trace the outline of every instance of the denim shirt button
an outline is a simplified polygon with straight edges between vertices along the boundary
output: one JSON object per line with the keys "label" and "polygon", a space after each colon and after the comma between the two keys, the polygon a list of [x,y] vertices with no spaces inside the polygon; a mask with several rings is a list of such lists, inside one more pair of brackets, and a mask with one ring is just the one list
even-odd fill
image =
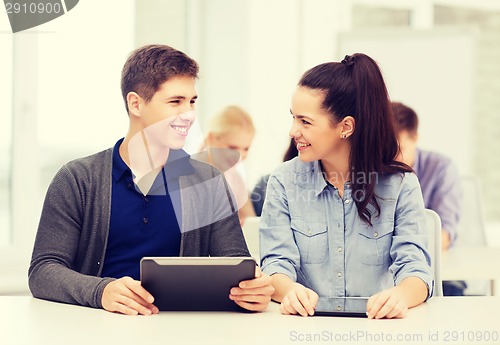
{"label": "denim shirt button", "polygon": [[378,237],[378,232],[375,232],[374,235],[374,237]]}
{"label": "denim shirt button", "polygon": [[350,203],[350,199],[346,199],[348,200],[345,200],[345,204],[349,204]]}

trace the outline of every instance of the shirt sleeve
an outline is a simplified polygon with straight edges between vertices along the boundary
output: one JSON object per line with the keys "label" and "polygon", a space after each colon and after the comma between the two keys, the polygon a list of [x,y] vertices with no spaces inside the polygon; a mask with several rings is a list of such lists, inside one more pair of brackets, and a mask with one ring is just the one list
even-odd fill
{"label": "shirt sleeve", "polygon": [[263,210],[261,218],[259,236],[262,269],[266,274],[270,275],[278,273],[288,275],[293,281],[297,281],[297,273],[300,269],[300,254],[292,233],[288,203],[285,189],[279,178],[280,173],[274,173],[269,178]]}
{"label": "shirt sleeve", "polygon": [[83,205],[76,180],[66,167],[63,167],[54,178],[48,189],[43,207],[35,242],[29,270],[29,287],[34,297],[55,301],[98,308],[102,307],[101,299],[105,286],[114,279],[81,274],[75,264],[75,259],[78,253],[83,224]]}
{"label": "shirt sleeve", "polygon": [[430,264],[430,257],[428,249],[429,237],[429,232],[427,228],[423,198],[417,177],[412,173],[410,174],[405,174],[398,199],[396,203],[395,218],[393,241],[390,251],[392,263],[389,269],[393,273],[396,285],[406,278],[413,276],[418,277],[428,286],[428,297],[432,296],[434,283],[433,276]]}
{"label": "shirt sleeve", "polygon": [[458,170],[452,162],[448,162],[443,168],[439,170],[439,175],[435,177],[437,180],[429,208],[435,211],[440,216],[443,230],[449,233],[451,242],[453,244],[457,236],[457,229],[460,219],[460,215],[462,207],[462,200],[463,194],[461,182]]}

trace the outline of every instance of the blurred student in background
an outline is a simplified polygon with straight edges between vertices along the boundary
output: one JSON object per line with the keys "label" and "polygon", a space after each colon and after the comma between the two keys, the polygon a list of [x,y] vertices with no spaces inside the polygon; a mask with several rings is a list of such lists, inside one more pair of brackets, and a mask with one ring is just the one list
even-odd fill
{"label": "blurred student in background", "polygon": [[318,65],[304,73],[292,97],[291,105],[292,123],[289,135],[295,140],[300,156],[281,164],[269,178],[266,200],[260,222],[260,249],[263,271],[270,275],[275,289],[272,299],[281,303],[280,310],[283,314],[313,315],[319,297],[368,296],[367,313],[369,318],[403,318],[408,309],[425,301],[432,295],[434,283],[430,263],[424,204],[418,180],[411,168],[395,159],[399,149],[385,83],[379,68],[374,60],[362,53],[345,57],[341,62],[330,62]]}
{"label": "blurred student in background", "polygon": [[[256,216],[261,216],[262,210],[264,204],[266,192],[268,181],[270,174],[268,174],[261,177],[256,184],[251,194],[251,198],[253,206]],[[291,138],[289,146],[283,158],[283,163],[294,158],[298,155],[298,152],[294,138]]]}
{"label": "blurred student in background", "polygon": [[[395,117],[399,143],[401,152],[397,159],[412,167],[420,182],[425,205],[426,208],[434,210],[441,217],[442,229],[442,249],[447,250],[454,242],[457,236],[457,231],[462,205],[462,189],[458,169],[450,159],[438,153],[422,150],[417,147],[418,137],[418,117],[415,111],[409,107],[399,102],[392,102],[392,110]],[[443,281],[443,295],[463,295],[466,286],[464,281]]]}
{"label": "blurred student in background", "polygon": [[[223,109],[216,115],[212,117],[209,123],[208,132],[205,140],[206,150],[207,156],[201,159],[213,165],[223,172],[229,184],[238,204],[240,223],[243,224],[246,217],[256,216],[252,204],[249,198],[249,191],[245,179],[245,173],[242,161],[246,159],[249,150],[255,135],[255,128],[251,116],[244,110],[240,107],[232,105]],[[201,156],[205,155],[202,151]]]}

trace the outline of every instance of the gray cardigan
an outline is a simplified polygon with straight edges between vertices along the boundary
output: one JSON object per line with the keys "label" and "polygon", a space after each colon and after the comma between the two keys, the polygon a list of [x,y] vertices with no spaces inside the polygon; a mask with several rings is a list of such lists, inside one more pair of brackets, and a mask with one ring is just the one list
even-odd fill
{"label": "gray cardigan", "polygon": [[[100,277],[106,249],[110,222],[112,175],[112,148],[87,157],[75,160],[63,166],[55,176],[47,192],[35,241],[29,272],[29,287],[34,297],[67,303],[102,308],[101,299],[104,288],[113,278]],[[222,173],[209,165],[189,158],[195,173],[179,177],[179,195],[182,214],[180,256],[250,256],[241,230],[236,206]]]}

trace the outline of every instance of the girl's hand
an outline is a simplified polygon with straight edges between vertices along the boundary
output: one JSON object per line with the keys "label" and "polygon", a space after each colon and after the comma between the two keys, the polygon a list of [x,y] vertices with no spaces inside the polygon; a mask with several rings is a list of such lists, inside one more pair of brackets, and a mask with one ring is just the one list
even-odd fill
{"label": "girl's hand", "polygon": [[367,315],[369,319],[394,318],[403,318],[406,316],[408,309],[408,305],[404,294],[400,286],[394,286],[396,287],[389,288],[371,296],[368,301],[367,306]]}
{"label": "girl's hand", "polygon": [[302,316],[311,316],[314,314],[314,310],[318,301],[318,294],[312,290],[298,283],[293,283],[293,286],[283,298],[280,307],[280,312],[285,315],[292,315],[299,314]]}

